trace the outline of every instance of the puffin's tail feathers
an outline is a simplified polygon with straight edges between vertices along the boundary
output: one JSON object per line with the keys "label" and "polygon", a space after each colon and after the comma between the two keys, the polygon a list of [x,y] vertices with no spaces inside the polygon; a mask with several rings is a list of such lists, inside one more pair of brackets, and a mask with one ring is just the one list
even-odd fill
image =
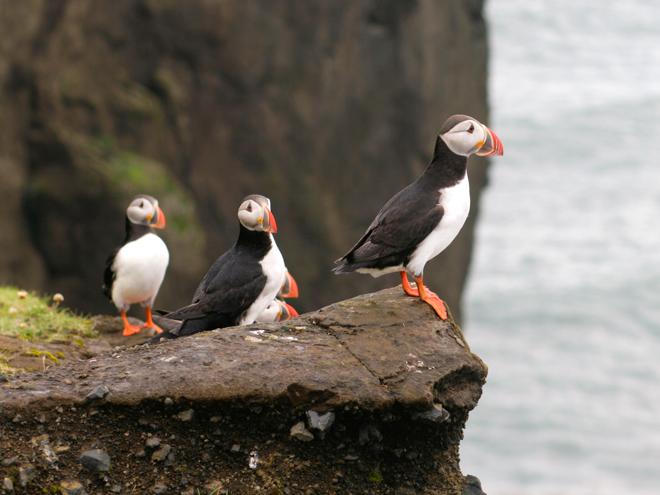
{"label": "puffin's tail feathers", "polygon": [[349,273],[354,271],[356,267],[347,261],[346,258],[342,258],[335,261],[335,266],[331,270],[336,274]]}

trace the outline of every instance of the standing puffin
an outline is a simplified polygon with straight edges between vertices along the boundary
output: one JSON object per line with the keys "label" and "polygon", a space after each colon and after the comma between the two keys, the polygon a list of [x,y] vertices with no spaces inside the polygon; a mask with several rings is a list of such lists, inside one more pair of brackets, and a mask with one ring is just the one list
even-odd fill
{"label": "standing puffin", "polygon": [[[163,240],[154,233],[153,229],[163,229],[166,224],[166,217],[153,196],[139,195],[132,200],[126,211],[126,234],[123,244],[107,258],[103,289],[105,294],[115,305],[120,312],[124,324],[123,335],[128,336],[139,332],[141,328],[152,328],[158,333],[163,331],[152,321],[152,306],[163,281],[169,261],[169,252]],[[139,303],[146,307],[146,322],[142,327],[130,324],[126,314],[131,305]]]}
{"label": "standing puffin", "polygon": [[277,232],[277,225],[271,210],[270,199],[260,195],[246,196],[238,209],[239,235],[234,246],[215,261],[203,278],[194,294],[192,304],[163,315],[163,325],[169,330],[160,337],[174,338],[212,329],[253,323],[256,319],[276,297],[286,278],[286,270],[283,258],[272,235]]}
{"label": "standing puffin", "polygon": [[[355,271],[377,277],[387,273],[400,272],[403,290],[408,296],[418,297],[432,307],[441,319],[447,319],[447,312],[444,302],[423,284],[423,271],[426,263],[447,248],[460,231],[468,215],[470,207],[470,197],[467,170],[467,158],[472,155],[486,156],[503,154],[503,145],[495,133],[472,117],[461,115],[452,115],[442,126],[436,141],[433,159],[421,176],[390,199],[379,212],[362,237],[347,254],[335,262],[334,273],[343,273]],[[408,281],[408,274],[414,277],[417,288],[413,288]]]}

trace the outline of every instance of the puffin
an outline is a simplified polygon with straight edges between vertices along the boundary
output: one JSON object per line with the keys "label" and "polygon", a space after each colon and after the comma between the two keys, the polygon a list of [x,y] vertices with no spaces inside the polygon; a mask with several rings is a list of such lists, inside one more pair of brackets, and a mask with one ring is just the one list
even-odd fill
{"label": "puffin", "polygon": [[[399,272],[404,293],[409,296],[418,297],[432,307],[440,319],[444,320],[448,317],[445,303],[433,292],[424,285],[423,276],[425,264],[446,249],[458,234],[466,220],[470,209],[470,195],[467,171],[467,159],[472,155],[484,156],[503,155],[503,144],[494,132],[476,119],[466,115],[453,115],[447,119],[441,127],[437,136],[432,160],[420,177],[392,197],[381,209],[364,234],[346,254],[335,262],[334,273],[339,274],[353,272],[366,273],[376,277],[389,273]],[[409,283],[408,274],[415,279],[416,288]]]}
{"label": "puffin", "polygon": [[174,311],[157,316],[157,321],[161,321],[168,331],[156,337],[171,339],[213,329],[253,323],[275,299],[286,280],[286,270],[283,258],[273,236],[277,231],[277,224],[271,209],[271,201],[263,195],[254,194],[245,197],[238,208],[239,234],[234,246],[218,258],[211,266],[202,279],[193,296],[192,303]]}
{"label": "puffin", "polygon": [[[139,332],[143,328],[153,329],[158,333],[163,332],[152,320],[152,307],[165,276],[169,261],[169,251],[163,240],[153,230],[166,227],[166,217],[156,198],[142,193],[133,199],[126,210],[125,217],[125,237],[123,243],[113,251],[107,259],[104,275],[103,291],[120,312],[123,323],[123,336],[129,336]],[[132,304],[139,304],[146,308],[146,322],[141,326],[133,325],[129,323],[126,313]]]}
{"label": "puffin", "polygon": [[277,298],[271,302],[262,313],[257,316],[255,322],[260,323],[267,323],[285,321],[289,320],[299,315],[295,308],[286,302]]}
{"label": "puffin", "polygon": [[285,279],[276,297],[256,319],[255,322],[260,323],[265,323],[285,321],[300,315],[295,308],[282,299],[299,298],[299,291],[297,282],[286,268]]}

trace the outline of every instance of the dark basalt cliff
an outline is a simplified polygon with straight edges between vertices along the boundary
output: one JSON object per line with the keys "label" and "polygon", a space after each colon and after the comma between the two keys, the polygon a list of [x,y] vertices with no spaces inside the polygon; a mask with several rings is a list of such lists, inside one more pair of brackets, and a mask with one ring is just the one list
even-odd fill
{"label": "dark basalt cliff", "polygon": [[[487,122],[486,89],[487,42],[481,0],[348,0],[334,1],[258,0],[192,1],[120,0],[110,2],[78,0],[27,0],[1,3],[0,11],[0,223],[0,281],[65,294],[67,303],[87,311],[107,311],[111,308],[98,290],[105,256],[122,237],[123,212],[129,198],[139,191],[157,195],[170,220],[165,236],[172,253],[171,267],[158,304],[170,308],[185,303],[211,261],[232,244],[236,233],[235,210],[244,194],[256,192],[271,196],[280,229],[278,239],[288,264],[303,289],[300,309],[309,309],[393,282],[361,276],[331,277],[328,267],[355,242],[382,204],[423,170],[431,155],[436,130],[450,113],[467,113]],[[474,159],[470,169],[474,212],[459,239],[426,273],[430,283],[457,309],[469,261],[478,195],[486,180],[485,163]]]}
{"label": "dark basalt cliff", "polygon": [[[19,493],[37,493],[75,481],[91,493],[199,493],[221,486],[219,494],[285,493],[460,494],[466,484],[459,468],[458,448],[469,411],[476,406],[488,369],[471,351],[454,321],[440,322],[428,306],[394,288],[344,301],[284,323],[222,329],[155,345],[142,345],[54,368],[46,372],[16,376],[0,386],[1,476],[12,480]],[[109,456],[110,470],[95,471],[106,459],[97,452],[80,454],[98,448]],[[469,493],[478,493],[471,479]]]}

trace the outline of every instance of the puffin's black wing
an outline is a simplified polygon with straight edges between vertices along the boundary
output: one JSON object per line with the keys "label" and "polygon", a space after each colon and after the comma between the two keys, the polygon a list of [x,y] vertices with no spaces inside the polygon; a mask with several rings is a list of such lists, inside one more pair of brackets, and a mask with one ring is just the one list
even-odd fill
{"label": "puffin's black wing", "polygon": [[171,320],[182,320],[182,324],[178,332],[179,336],[187,335],[201,331],[235,325],[242,314],[251,306],[261,293],[266,283],[266,279],[258,260],[234,248],[223,255],[213,264],[203,279],[196,291],[192,304],[169,313],[165,317]]}
{"label": "puffin's black wing", "polygon": [[333,272],[338,273],[350,272],[360,268],[369,268],[380,269],[405,264],[418,245],[431,233],[441,220],[444,213],[443,208],[438,204],[440,192],[426,189],[418,182],[414,182],[392,197],[380,211],[361,239],[356,243],[350,251],[337,261]]}
{"label": "puffin's black wing", "polygon": [[102,288],[104,294],[108,299],[112,300],[112,288],[116,275],[113,269],[114,260],[120,248],[116,248],[109,256],[106,261],[105,266],[104,276],[104,280]]}

